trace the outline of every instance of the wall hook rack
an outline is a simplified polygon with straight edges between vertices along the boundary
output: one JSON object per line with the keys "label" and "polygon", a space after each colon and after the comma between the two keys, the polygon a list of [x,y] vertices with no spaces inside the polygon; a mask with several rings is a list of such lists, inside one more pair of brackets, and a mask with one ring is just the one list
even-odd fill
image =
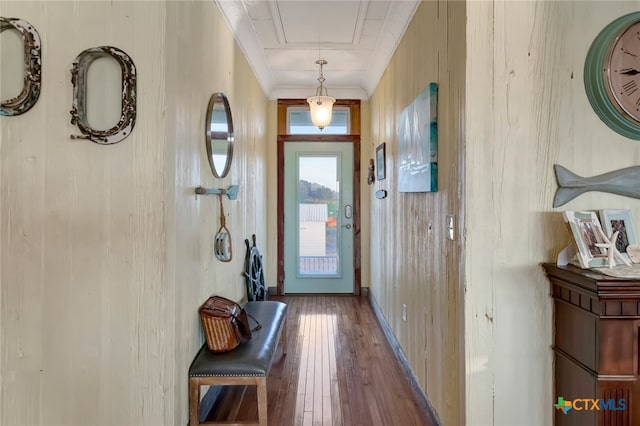
{"label": "wall hook rack", "polygon": [[227,189],[221,188],[215,189],[205,188],[201,186],[195,188],[195,193],[198,195],[225,195],[231,200],[236,200],[238,195],[239,185],[230,185]]}

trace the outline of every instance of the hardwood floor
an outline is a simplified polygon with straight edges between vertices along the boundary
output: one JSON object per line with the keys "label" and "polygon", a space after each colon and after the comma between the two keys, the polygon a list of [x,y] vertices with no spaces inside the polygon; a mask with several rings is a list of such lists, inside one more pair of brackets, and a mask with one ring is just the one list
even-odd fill
{"label": "hardwood floor", "polygon": [[[335,426],[429,426],[437,424],[414,395],[409,383],[386,340],[367,298],[354,296],[287,296],[278,299],[288,303],[287,325],[288,329],[287,355],[276,354],[267,382],[268,390],[268,417],[270,426],[326,425]],[[224,387],[206,420],[246,421],[257,418],[257,410],[255,388]]]}

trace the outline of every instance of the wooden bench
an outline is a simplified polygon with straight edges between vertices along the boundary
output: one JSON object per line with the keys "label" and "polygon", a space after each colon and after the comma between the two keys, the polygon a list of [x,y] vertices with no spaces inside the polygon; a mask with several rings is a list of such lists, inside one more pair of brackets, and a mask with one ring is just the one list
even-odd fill
{"label": "wooden bench", "polygon": [[189,368],[189,425],[194,426],[202,424],[231,424],[227,422],[214,422],[200,423],[199,415],[200,407],[200,386],[252,385],[257,387],[258,417],[257,422],[246,422],[241,424],[260,426],[267,426],[267,392],[266,381],[279,341],[283,341],[283,355],[286,354],[286,330],[285,321],[287,305],[283,302],[273,301],[255,301],[244,304],[245,310],[261,324],[261,328],[253,332],[252,339],[242,344],[233,350],[225,353],[212,353],[204,343]]}

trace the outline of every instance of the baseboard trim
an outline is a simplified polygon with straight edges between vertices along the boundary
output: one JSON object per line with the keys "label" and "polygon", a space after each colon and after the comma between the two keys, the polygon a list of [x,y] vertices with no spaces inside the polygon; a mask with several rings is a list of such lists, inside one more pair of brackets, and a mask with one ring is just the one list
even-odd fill
{"label": "baseboard trim", "polygon": [[387,341],[391,347],[394,354],[407,378],[414,393],[421,407],[426,413],[432,423],[436,425],[442,426],[440,419],[430,402],[426,394],[420,385],[418,380],[410,366],[409,362],[403,352],[401,347],[375,299],[367,287],[363,295],[367,297],[379,323],[385,335]]}

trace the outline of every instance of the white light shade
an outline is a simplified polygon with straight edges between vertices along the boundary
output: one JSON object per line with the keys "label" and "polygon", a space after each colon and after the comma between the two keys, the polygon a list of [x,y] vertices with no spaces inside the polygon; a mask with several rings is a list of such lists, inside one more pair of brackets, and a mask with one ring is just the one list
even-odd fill
{"label": "white light shade", "polygon": [[332,116],[332,107],[336,100],[335,98],[327,96],[314,96],[307,99],[310,107],[310,112],[312,123],[321,130],[331,122]]}

